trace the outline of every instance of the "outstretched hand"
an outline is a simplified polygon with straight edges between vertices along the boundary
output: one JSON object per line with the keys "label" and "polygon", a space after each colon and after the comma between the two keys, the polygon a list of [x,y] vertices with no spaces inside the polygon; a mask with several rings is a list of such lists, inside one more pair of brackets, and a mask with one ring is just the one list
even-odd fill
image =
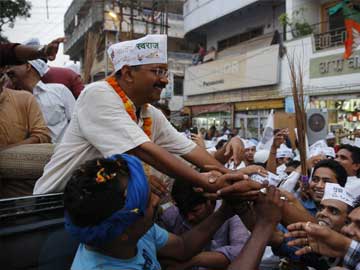
{"label": "outstretched hand", "polygon": [[289,232],[285,234],[285,237],[290,238],[296,238],[288,242],[288,246],[304,246],[294,253],[298,256],[313,252],[323,255],[331,257],[344,257],[351,243],[351,239],[346,237],[343,235],[330,229],[330,228],[309,222],[300,222],[289,225],[287,228]]}
{"label": "outstretched hand", "polygon": [[59,38],[58,38],[52,41],[48,44],[45,46],[44,51],[44,55],[45,55],[47,59],[52,61],[55,60],[57,52],[58,52],[59,44],[64,42],[67,40],[63,37]]}

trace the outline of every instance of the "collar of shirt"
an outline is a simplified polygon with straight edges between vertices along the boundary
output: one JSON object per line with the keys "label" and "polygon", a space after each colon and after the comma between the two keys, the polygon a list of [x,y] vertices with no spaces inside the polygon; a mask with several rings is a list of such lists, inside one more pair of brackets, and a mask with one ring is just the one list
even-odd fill
{"label": "collar of shirt", "polygon": [[360,178],[359,178],[356,176],[348,176],[347,179],[347,181],[358,181]]}
{"label": "collar of shirt", "polygon": [[35,86],[33,89],[33,95],[35,95],[35,96],[39,94],[44,91],[47,91],[48,89],[46,85],[47,84],[44,84],[40,79],[39,81]]}

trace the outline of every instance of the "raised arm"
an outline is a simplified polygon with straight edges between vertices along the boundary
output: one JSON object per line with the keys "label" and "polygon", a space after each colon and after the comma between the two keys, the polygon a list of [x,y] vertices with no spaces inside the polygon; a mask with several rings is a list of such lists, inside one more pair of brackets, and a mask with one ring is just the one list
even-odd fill
{"label": "raised arm", "polygon": [[54,60],[58,51],[59,44],[65,41],[65,38],[61,37],[63,38],[58,38],[54,40],[40,49],[32,47],[33,46],[18,45],[14,48],[15,52],[16,58],[19,61],[24,61],[36,59],[41,58],[45,58],[49,60]]}
{"label": "raised arm", "polygon": [[276,174],[277,165],[276,162],[276,154],[277,150],[280,146],[285,140],[285,136],[288,134],[288,130],[286,129],[282,129],[275,134],[272,146],[271,147],[269,157],[267,163],[266,169],[271,172]]}
{"label": "raised arm", "polygon": [[280,192],[275,187],[271,186],[267,188],[267,195],[260,195],[255,205],[255,211],[257,214],[256,224],[250,238],[234,262],[230,264],[228,270],[252,270],[257,269],[263,255],[266,246],[272,235],[276,225],[281,220],[281,212],[284,202],[280,198]]}

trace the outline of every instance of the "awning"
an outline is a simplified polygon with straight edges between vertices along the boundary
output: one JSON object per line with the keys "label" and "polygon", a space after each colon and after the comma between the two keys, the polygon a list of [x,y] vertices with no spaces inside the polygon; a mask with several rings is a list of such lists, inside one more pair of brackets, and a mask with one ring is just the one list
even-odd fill
{"label": "awning", "polygon": [[264,100],[250,101],[246,101],[237,103],[236,102],[234,106],[235,111],[257,110],[274,109],[279,109],[284,108],[284,99],[274,99],[272,100]]}
{"label": "awning", "polygon": [[227,104],[214,104],[197,106],[193,106],[189,107],[191,108],[192,116],[196,116],[204,113],[219,112],[231,112],[231,104],[225,103]]}

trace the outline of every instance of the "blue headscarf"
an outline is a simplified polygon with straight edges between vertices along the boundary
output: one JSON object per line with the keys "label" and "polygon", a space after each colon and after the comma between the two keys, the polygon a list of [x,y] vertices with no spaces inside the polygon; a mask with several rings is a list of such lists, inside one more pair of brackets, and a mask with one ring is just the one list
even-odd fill
{"label": "blue headscarf", "polygon": [[83,243],[95,246],[100,246],[114,239],[123,233],[125,229],[131,225],[142,216],[143,216],[147,208],[149,195],[149,185],[141,163],[139,159],[133,156],[125,154],[112,155],[109,159],[114,160],[121,158],[127,162],[130,174],[128,182],[127,194],[124,208],[115,212],[109,217],[104,220],[100,223],[94,226],[80,227],[73,224],[68,213],[65,210],[65,229],[69,232],[82,243]]}

